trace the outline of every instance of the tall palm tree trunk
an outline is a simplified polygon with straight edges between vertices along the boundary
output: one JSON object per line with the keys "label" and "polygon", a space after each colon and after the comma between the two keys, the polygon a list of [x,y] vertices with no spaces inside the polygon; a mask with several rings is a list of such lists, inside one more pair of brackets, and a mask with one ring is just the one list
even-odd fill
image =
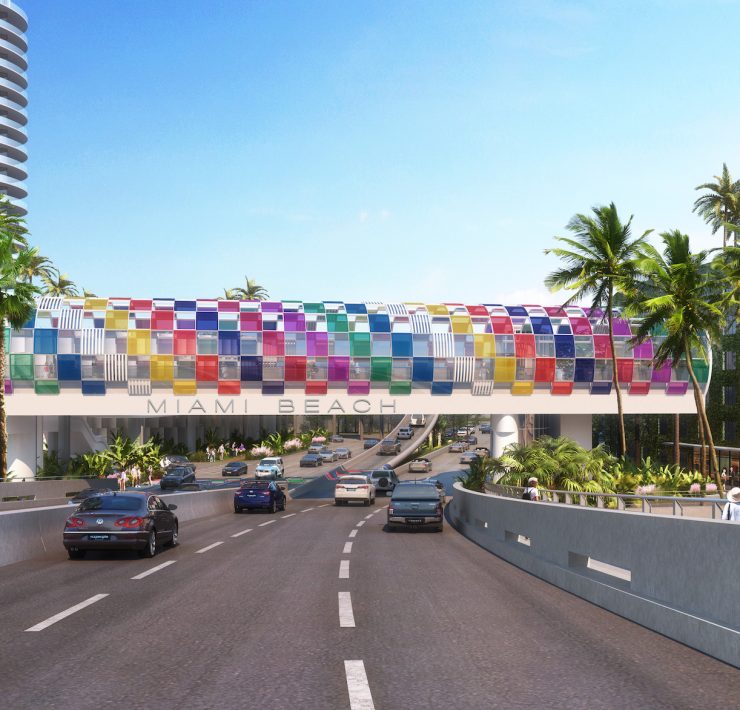
{"label": "tall palm tree trunk", "polygon": [[707,461],[707,449],[703,423],[698,414],[698,409],[697,411],[697,426],[700,448],[700,471],[703,476],[707,475],[708,468]]}
{"label": "tall palm tree trunk", "polygon": [[676,466],[680,466],[680,414],[674,414],[674,463]]}
{"label": "tall palm tree trunk", "polygon": [[5,480],[7,475],[7,449],[8,441],[5,402],[5,342],[4,333],[0,333],[0,480]]}
{"label": "tall palm tree trunk", "polygon": [[623,408],[617,368],[617,360],[614,340],[612,307],[613,309],[613,287],[610,285],[607,305],[608,311],[607,315],[609,339],[611,351],[611,355],[613,370],[612,380],[616,395],[617,401],[620,451],[622,456],[627,456],[626,437],[625,432]]}

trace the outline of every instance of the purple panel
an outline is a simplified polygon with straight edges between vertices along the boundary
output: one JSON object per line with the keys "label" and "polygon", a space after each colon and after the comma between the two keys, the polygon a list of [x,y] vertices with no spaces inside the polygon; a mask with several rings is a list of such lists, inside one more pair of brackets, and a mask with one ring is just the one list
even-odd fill
{"label": "purple panel", "polygon": [[687,391],[688,387],[688,382],[672,382],[667,385],[666,390],[666,394],[671,395],[685,395]]}
{"label": "purple panel", "polygon": [[348,394],[357,395],[368,395],[370,392],[370,383],[368,382],[353,381],[348,384],[348,388],[347,390]]}
{"label": "purple panel", "polygon": [[279,313],[283,312],[283,306],[281,302],[272,302],[263,301],[261,304],[261,311],[264,313]]}
{"label": "purple panel", "polygon": [[345,383],[349,378],[349,357],[329,357],[328,362],[328,380],[334,382],[340,381]]}
{"label": "purple panel", "polygon": [[181,318],[178,317],[176,320],[176,325],[177,329],[195,330],[196,324],[195,319],[191,319]]}
{"label": "purple panel", "polygon": [[604,313],[603,309],[598,308],[592,309],[584,309],[587,314],[590,318],[595,318],[600,319],[604,317]]}
{"label": "purple panel", "polygon": [[646,340],[646,341],[638,345],[633,348],[633,357],[636,359],[652,359],[653,355],[653,345],[651,340]]}
{"label": "purple panel", "polygon": [[322,332],[312,332],[310,331],[306,334],[307,338],[307,356],[328,356],[328,333]]}
{"label": "purple panel", "polygon": [[5,380],[4,387],[4,393],[7,395],[11,395],[13,392],[13,386],[12,381],[8,380]]}
{"label": "purple panel", "polygon": [[284,330],[287,332],[305,332],[305,317],[303,313],[285,313],[284,318]]}
{"label": "purple panel", "polygon": [[632,335],[629,323],[625,320],[620,318],[613,319],[613,332],[615,336],[628,336]]}
{"label": "purple panel", "polygon": [[671,379],[671,366],[670,361],[663,365],[660,369],[654,369],[652,376],[651,381],[657,383],[669,383]]}
{"label": "purple panel", "polygon": [[596,395],[609,395],[611,391],[612,383],[610,382],[602,382],[596,383],[596,382],[591,385],[591,394]]}

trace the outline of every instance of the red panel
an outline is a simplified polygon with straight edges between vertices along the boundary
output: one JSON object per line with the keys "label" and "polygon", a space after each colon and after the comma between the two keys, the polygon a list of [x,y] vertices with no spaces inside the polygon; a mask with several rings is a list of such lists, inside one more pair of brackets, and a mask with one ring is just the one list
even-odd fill
{"label": "red panel", "polygon": [[466,306],[467,310],[470,315],[481,316],[488,316],[488,311],[485,306],[478,305],[473,306]]}
{"label": "red panel", "polygon": [[305,391],[306,394],[321,395],[327,394],[328,387],[328,383],[324,381],[312,381],[306,382]]}
{"label": "red panel", "polygon": [[291,356],[285,358],[285,382],[306,382],[306,356]]}
{"label": "red panel", "polygon": [[549,306],[544,308],[548,316],[555,317],[567,317],[566,313],[562,307],[553,307]]}
{"label": "red panel", "polygon": [[240,385],[240,381],[218,381],[218,395],[239,395],[241,392]]}
{"label": "red panel", "polygon": [[174,334],[173,351],[175,355],[196,355],[196,331],[191,331],[175,330]]}
{"label": "red panel", "polygon": [[196,356],[196,381],[218,381],[218,355]]}
{"label": "red panel", "polygon": [[238,301],[232,301],[222,300],[218,302],[218,312],[238,312],[240,306]]}
{"label": "red panel", "polygon": [[649,393],[651,384],[650,382],[635,382],[630,385],[629,394],[638,395],[646,395]]}
{"label": "red panel", "polygon": [[590,323],[588,319],[584,317],[571,317],[570,319],[573,332],[574,335],[591,335],[592,331]]}
{"label": "red panel", "polygon": [[535,382],[551,382],[554,380],[555,372],[555,358],[537,358],[536,362],[535,377]]}
{"label": "red panel", "polygon": [[139,311],[151,311],[152,307],[152,300],[140,300],[131,300],[130,305],[130,310]]}
{"label": "red panel", "polygon": [[158,311],[154,310],[151,315],[151,326],[152,330],[173,330],[174,326],[174,311]]}
{"label": "red panel", "polygon": [[573,382],[553,382],[551,389],[551,393],[554,395],[568,395],[572,394],[573,388]]}
{"label": "red panel", "polygon": [[508,316],[491,316],[492,327],[495,334],[513,334],[513,328],[511,320]]}
{"label": "red panel", "polygon": [[535,344],[534,335],[528,334],[515,334],[515,350],[517,358],[535,358]]}
{"label": "red panel", "polygon": [[594,341],[595,359],[610,359],[612,355],[608,335],[594,335]]}
{"label": "red panel", "polygon": [[254,331],[258,332],[262,330],[262,313],[240,313],[240,330],[245,331]]}
{"label": "red panel", "polygon": [[633,377],[634,363],[633,359],[617,359],[617,372],[619,383],[626,383],[631,382]]}
{"label": "red panel", "polygon": [[284,355],[284,332],[280,331],[263,331],[263,356],[280,356]]}

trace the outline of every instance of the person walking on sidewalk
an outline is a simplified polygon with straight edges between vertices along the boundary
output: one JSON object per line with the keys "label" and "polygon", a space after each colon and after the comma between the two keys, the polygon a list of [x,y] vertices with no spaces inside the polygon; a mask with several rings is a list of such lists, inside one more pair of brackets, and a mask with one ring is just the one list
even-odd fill
{"label": "person walking on sidewalk", "polygon": [[740,487],[736,487],[729,490],[726,497],[728,501],[723,510],[722,516],[722,520],[740,522]]}
{"label": "person walking on sidewalk", "polygon": [[522,497],[524,500],[535,501],[540,501],[540,495],[538,489],[538,479],[535,477],[530,477]]}

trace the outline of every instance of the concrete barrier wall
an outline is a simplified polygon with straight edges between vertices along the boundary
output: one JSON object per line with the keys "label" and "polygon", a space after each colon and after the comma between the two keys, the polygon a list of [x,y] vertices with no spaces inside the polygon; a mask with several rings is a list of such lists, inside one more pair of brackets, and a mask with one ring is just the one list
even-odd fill
{"label": "concrete barrier wall", "polygon": [[740,525],[719,521],[653,516],[646,514],[535,502],[499,497],[467,491],[458,482],[453,500],[448,508],[451,521],[466,536],[503,559],[551,583],[602,607],[735,666],[740,668],[740,627],[733,596],[740,586],[740,565],[736,559],[740,546]]}
{"label": "concrete barrier wall", "polygon": [[[30,510],[17,510],[0,512],[0,566],[44,556],[50,552],[63,550],[62,539],[62,532],[65,520],[74,510],[73,506],[63,505],[37,508]],[[160,496],[164,501],[177,505],[176,515],[181,523],[200,518],[223,514],[233,511],[233,501],[234,489],[174,494]]]}

